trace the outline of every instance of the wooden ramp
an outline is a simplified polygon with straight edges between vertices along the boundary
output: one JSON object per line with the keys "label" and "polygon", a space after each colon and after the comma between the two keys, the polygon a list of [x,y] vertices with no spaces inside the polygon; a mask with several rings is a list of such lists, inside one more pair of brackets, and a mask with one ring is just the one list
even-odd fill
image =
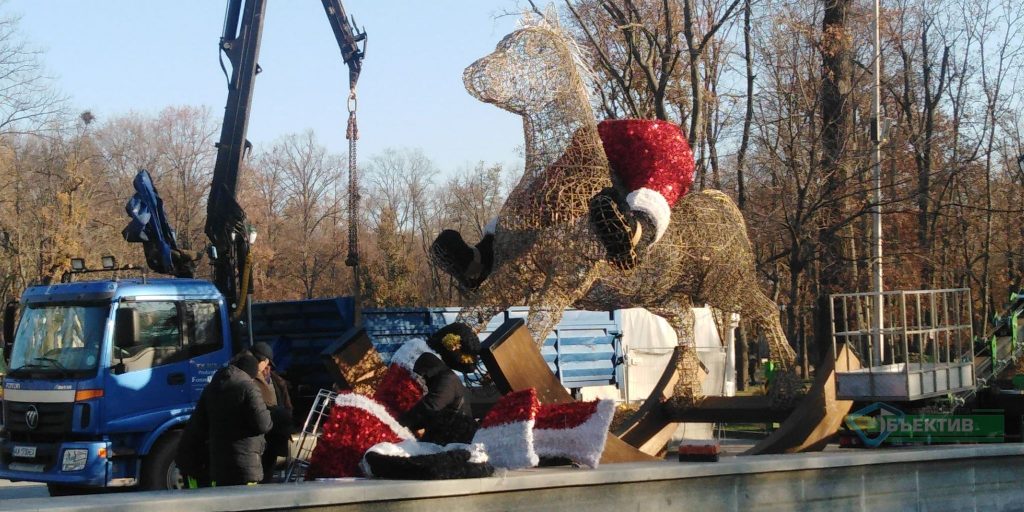
{"label": "wooden ramp", "polygon": [[853,401],[836,399],[836,389],[835,382],[837,366],[840,371],[860,369],[860,360],[843,344],[838,359],[830,352],[823,364],[818,368],[816,377],[811,389],[794,411],[779,428],[743,454],[750,455],[807,452],[822,450],[831,438],[838,430],[844,418],[852,407]]}
{"label": "wooden ramp", "polygon": [[696,405],[678,405],[668,401],[678,380],[676,365],[680,356],[680,348],[676,347],[660,379],[643,405],[626,421],[613,430],[622,440],[647,454],[657,456],[661,455],[680,422],[749,422],[784,421],[794,410],[772,408],[768,398],[764,396],[727,397],[715,396],[706,396]]}
{"label": "wooden ramp", "polygon": [[[820,451],[837,431],[852,405],[851,401],[837,400],[835,393],[835,370],[836,358],[830,356],[819,369],[813,386],[795,408],[773,408],[766,396],[738,397],[705,397],[699,405],[683,408],[675,408],[664,402],[669,398],[678,379],[675,369],[679,353],[677,348],[658,383],[646,401],[632,417],[612,431],[625,442],[650,455],[660,455],[675,430],[678,421],[699,422],[732,421],[741,422],[780,421],[781,427],[744,453],[748,455]],[[844,346],[840,353],[841,371],[860,368],[859,360]]]}
{"label": "wooden ramp", "polygon": [[[513,391],[530,388],[536,388],[538,399],[542,403],[566,403],[574,400],[561,384],[547,365],[525,325],[523,319],[511,319],[503,324],[483,342],[482,358],[491,378],[500,392],[504,394]],[[657,459],[620,440],[615,434],[609,433],[601,460],[602,464],[622,462],[652,461]]]}
{"label": "wooden ramp", "polygon": [[646,401],[641,405],[640,409],[621,425],[611,432],[616,435],[626,443],[649,455],[654,456],[661,454],[676,429],[676,422],[670,420],[663,406],[663,401],[671,396],[672,391],[678,381],[678,374],[675,370],[681,355],[680,348],[676,347],[661,377]]}

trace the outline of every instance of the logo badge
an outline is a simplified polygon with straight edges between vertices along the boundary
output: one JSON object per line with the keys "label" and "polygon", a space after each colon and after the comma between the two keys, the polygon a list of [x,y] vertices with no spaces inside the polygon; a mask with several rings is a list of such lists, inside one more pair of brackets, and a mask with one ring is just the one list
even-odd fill
{"label": "logo badge", "polygon": [[25,416],[25,421],[27,426],[29,430],[34,430],[38,427],[39,417],[39,412],[35,405],[30,405],[26,411]]}
{"label": "logo badge", "polygon": [[[885,428],[885,418],[892,415],[897,419],[897,423],[902,422],[905,416],[904,412],[889,404],[877,402],[848,415],[845,419],[846,425],[856,433],[866,447],[875,448],[882,444],[893,432]],[[871,424],[877,425],[877,435],[870,437],[870,431],[875,429],[866,428]]]}

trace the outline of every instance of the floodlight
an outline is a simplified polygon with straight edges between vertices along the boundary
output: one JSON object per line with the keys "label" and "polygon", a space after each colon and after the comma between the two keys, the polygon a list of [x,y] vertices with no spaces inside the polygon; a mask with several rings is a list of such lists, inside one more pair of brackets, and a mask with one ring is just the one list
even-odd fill
{"label": "floodlight", "polygon": [[86,269],[85,262],[84,258],[71,258],[71,266],[73,271],[82,271]]}
{"label": "floodlight", "polygon": [[103,268],[109,270],[116,268],[116,261],[115,257],[111,255],[101,257],[101,263]]}

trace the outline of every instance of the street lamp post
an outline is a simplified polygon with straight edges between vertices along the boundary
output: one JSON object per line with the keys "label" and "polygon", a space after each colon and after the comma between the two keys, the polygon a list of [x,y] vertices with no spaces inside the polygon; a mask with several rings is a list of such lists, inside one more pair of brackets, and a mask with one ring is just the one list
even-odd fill
{"label": "street lamp post", "polygon": [[882,332],[884,326],[883,315],[882,229],[881,214],[881,149],[882,139],[880,69],[881,54],[880,47],[880,0],[874,0],[874,93],[872,105],[873,118],[872,126],[873,149],[872,154],[873,194],[871,264],[872,270],[872,291],[874,295],[872,310],[871,340],[874,348],[873,355],[877,364],[883,364],[885,355]]}

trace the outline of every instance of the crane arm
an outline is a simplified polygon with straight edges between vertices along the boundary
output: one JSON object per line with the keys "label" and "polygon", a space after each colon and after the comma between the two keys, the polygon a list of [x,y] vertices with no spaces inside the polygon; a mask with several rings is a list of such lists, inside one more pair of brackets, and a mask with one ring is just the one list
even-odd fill
{"label": "crane arm", "polygon": [[[354,90],[361,70],[361,64],[365,54],[365,47],[366,35],[365,31],[356,28],[354,18],[350,23],[340,0],[321,0],[330,24],[342,54],[343,60],[349,69],[349,79],[350,89]],[[363,46],[358,45],[362,42]]]}
{"label": "crane arm", "polygon": [[219,49],[229,60],[231,68],[228,84],[228,94],[220,136],[217,146],[218,152],[208,199],[205,232],[210,240],[214,283],[233,307],[240,302],[239,290],[249,248],[249,234],[246,228],[245,213],[237,201],[237,187],[240,165],[249,144],[246,137],[256,75],[259,71],[258,57],[266,8],[266,0],[229,0]]}
{"label": "crane arm", "polygon": [[[220,137],[217,147],[218,151],[208,201],[205,231],[211,243],[214,272],[213,281],[231,306],[237,307],[244,298],[244,290],[252,288],[251,273],[247,271],[252,232],[248,225],[244,211],[237,201],[238,178],[241,162],[251,145],[246,138],[256,75],[260,72],[258,59],[267,0],[228,0],[220,49],[231,64],[228,86],[228,95]],[[354,29],[348,19],[340,0],[321,0],[345,62],[349,69],[350,90],[354,91],[364,53],[366,36],[365,31]]]}

